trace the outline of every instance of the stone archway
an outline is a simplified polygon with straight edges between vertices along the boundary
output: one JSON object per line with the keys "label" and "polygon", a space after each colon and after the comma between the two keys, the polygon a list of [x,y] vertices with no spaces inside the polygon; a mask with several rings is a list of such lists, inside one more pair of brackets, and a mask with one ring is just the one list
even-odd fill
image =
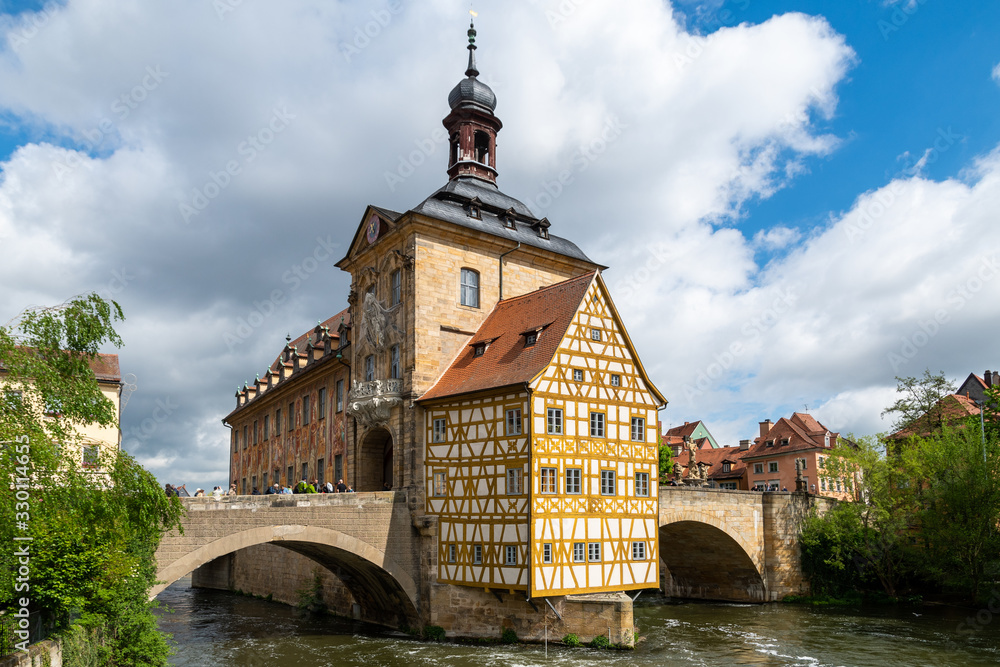
{"label": "stone archway", "polygon": [[683,519],[660,527],[660,555],[666,570],[662,576],[664,592],[670,597],[745,602],[764,602],[768,599],[765,581],[757,565],[742,545],[723,530],[707,523]]}
{"label": "stone archway", "polygon": [[383,552],[356,538],[338,531],[314,526],[285,525],[256,528],[228,535],[188,553],[157,571],[158,584],[151,589],[150,598],[155,597],[168,586],[196,569],[221,557],[247,547],[269,543],[286,548],[309,558],[337,575],[369,617],[381,619],[382,624],[397,627],[411,626],[418,623],[418,588],[412,577],[396,563],[387,558]]}
{"label": "stone archway", "polygon": [[385,428],[377,427],[367,432],[360,445],[358,466],[355,491],[359,492],[384,490],[387,483],[390,488],[395,487],[394,472],[394,441],[391,433]]}

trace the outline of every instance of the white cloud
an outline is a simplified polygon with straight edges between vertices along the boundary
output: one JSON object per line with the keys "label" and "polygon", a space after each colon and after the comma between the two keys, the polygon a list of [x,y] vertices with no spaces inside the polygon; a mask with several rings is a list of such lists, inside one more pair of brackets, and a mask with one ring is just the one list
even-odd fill
{"label": "white cloud", "polygon": [[1000,83],[1000,63],[998,63],[994,68],[992,71],[992,75],[993,79]]}
{"label": "white cloud", "polygon": [[[326,261],[309,281],[294,289],[282,276],[328,235],[343,245],[369,202],[405,211],[445,182],[445,148],[432,140],[465,65],[463,9],[453,0],[434,0],[396,12],[362,3],[287,2],[280,10],[245,2],[219,19],[211,4],[193,0],[130,6],[127,23],[102,0],[71,0],[26,42],[0,54],[0,104],[40,137],[0,164],[0,238],[5,256],[0,271],[0,321],[29,304],[58,302],[85,289],[107,290],[125,306],[123,370],[139,377],[124,420],[127,446],[170,483],[225,484],[229,435],[219,420],[234,407],[232,391],[274,358],[287,331],[294,335],[345,306],[349,279]],[[859,197],[853,208],[805,238],[781,225],[747,238],[738,228],[746,204],[790,185],[812,157],[831,155],[839,140],[815,129],[812,119],[830,117],[855,54],[825,20],[796,12],[695,37],[678,26],[670,7],[656,0],[622,4],[544,2],[480,11],[478,65],[498,95],[500,186],[553,220],[553,233],[570,238],[611,269],[606,276],[647,368],[672,402],[664,421],[706,420],[720,438],[749,437],[758,419],[780,417],[808,402],[844,431],[871,428],[885,382],[895,374],[887,358],[942,308],[950,317],[899,371],[917,375],[927,364],[956,370],[981,361],[968,333],[996,319],[998,282],[987,282],[962,309],[949,300],[949,291],[975,274],[978,258],[1000,245],[988,215],[998,207],[998,159],[987,155],[962,181],[903,178]],[[185,223],[178,210],[234,159],[240,168],[200,214]],[[275,289],[283,296],[263,325],[234,348],[223,341],[240,319],[262,308]],[[295,117],[251,160],[239,146],[267,126],[277,107]],[[414,151],[425,153],[423,162],[393,190],[384,178]],[[177,408],[147,436],[141,429],[160,400]],[[573,179],[554,200],[539,196],[568,168]],[[757,250],[775,253],[765,270],[753,261]],[[609,141],[600,138],[610,122],[620,129]]]}

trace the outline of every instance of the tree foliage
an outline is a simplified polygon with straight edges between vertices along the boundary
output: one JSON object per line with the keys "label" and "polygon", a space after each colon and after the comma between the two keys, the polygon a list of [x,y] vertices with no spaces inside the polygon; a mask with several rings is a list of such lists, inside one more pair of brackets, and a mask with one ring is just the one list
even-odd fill
{"label": "tree foliage", "polygon": [[673,464],[672,449],[668,446],[664,444],[660,444],[658,454],[659,485],[666,485],[670,482],[670,477],[673,473]]}
{"label": "tree foliage", "polygon": [[898,393],[903,394],[897,401],[882,412],[882,416],[895,415],[895,421],[892,428],[897,431],[907,428],[923,418],[927,420],[926,429],[931,430],[941,427],[944,420],[940,399],[955,392],[956,388],[953,382],[947,379],[943,372],[932,374],[926,368],[922,377],[896,377]]}
{"label": "tree foliage", "polygon": [[822,517],[812,517],[805,525],[802,538],[804,564],[821,593],[835,595],[877,587],[893,598],[909,590],[959,592],[972,602],[980,596],[982,584],[1000,575],[1000,439],[987,430],[985,439],[977,416],[958,424],[946,424],[925,438],[915,436],[886,449],[877,437],[861,438],[855,448],[839,448],[826,460],[826,475],[848,479],[856,488],[858,502],[839,505]]}
{"label": "tree foliage", "polygon": [[[162,533],[179,524],[180,501],[166,497],[154,477],[125,452],[102,452],[94,467],[85,467],[77,456],[64,455],[80,444],[79,427],[89,424],[117,426],[115,406],[102,393],[90,364],[104,345],[122,345],[113,323],[124,319],[119,306],[90,293],[54,308],[31,309],[0,329],[0,366],[3,370],[0,409],[0,467],[4,487],[28,489],[28,508],[18,507],[14,492],[0,495],[0,610],[16,610],[22,597],[30,598],[30,609],[42,612],[48,625],[58,630],[78,626],[72,633],[75,647],[83,636],[91,645],[88,650],[104,665],[165,665],[169,650],[164,638],[158,633],[147,595],[156,578],[155,553]],[[30,588],[17,590],[15,545],[30,545]],[[14,536],[32,538],[15,543]]]}

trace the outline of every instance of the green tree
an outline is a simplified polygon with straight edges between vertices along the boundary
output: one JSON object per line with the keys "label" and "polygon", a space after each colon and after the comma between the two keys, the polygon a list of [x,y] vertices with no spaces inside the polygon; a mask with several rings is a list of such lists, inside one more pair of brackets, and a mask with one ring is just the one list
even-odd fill
{"label": "green tree", "polygon": [[974,418],[958,429],[945,425],[937,435],[921,440],[910,440],[907,445],[915,448],[924,469],[919,525],[926,556],[922,560],[928,575],[945,587],[966,591],[973,602],[978,599],[982,581],[1000,574],[1000,450],[1000,445],[994,437],[983,440],[979,419]]}
{"label": "green tree", "polygon": [[843,480],[858,500],[847,508],[832,513],[830,520],[838,522],[838,530],[831,533],[840,537],[827,561],[842,565],[849,559],[859,574],[874,576],[889,597],[896,597],[904,580],[912,573],[910,545],[911,531],[917,522],[920,505],[920,483],[923,467],[913,448],[904,449],[898,457],[887,458],[879,437],[871,436],[856,439],[848,436],[857,446],[835,448],[826,460],[820,475]]}
{"label": "green tree", "polygon": [[664,444],[659,444],[659,459],[658,463],[659,475],[659,485],[666,485],[670,482],[670,477],[673,473],[673,464],[672,449]]}
{"label": "green tree", "polygon": [[[77,429],[86,424],[117,425],[114,405],[102,393],[90,365],[103,345],[122,345],[113,325],[124,318],[119,306],[90,293],[53,308],[31,309],[0,329],[0,364],[4,391],[0,407],[0,470],[5,487],[23,492],[0,494],[0,610],[11,612],[20,608],[20,600],[27,595],[31,609],[43,612],[45,623],[59,632],[76,625],[72,636],[87,638],[102,665],[164,665],[170,648],[158,632],[147,595],[155,579],[155,552],[163,532],[178,525],[182,507],[176,498],[167,499],[153,476],[124,452],[105,452],[99,457],[97,470],[83,467],[74,456],[59,455],[81,442]],[[20,556],[15,552],[26,543],[30,550],[29,590],[16,580]]]}
{"label": "green tree", "polygon": [[919,421],[926,421],[925,430],[932,430],[940,427],[944,421],[944,416],[940,402],[944,397],[954,393],[956,389],[954,383],[946,378],[943,371],[935,375],[926,368],[922,377],[896,377],[898,394],[903,394],[895,403],[884,410],[881,416],[894,415],[896,420],[892,427],[894,431],[899,431],[908,427]]}

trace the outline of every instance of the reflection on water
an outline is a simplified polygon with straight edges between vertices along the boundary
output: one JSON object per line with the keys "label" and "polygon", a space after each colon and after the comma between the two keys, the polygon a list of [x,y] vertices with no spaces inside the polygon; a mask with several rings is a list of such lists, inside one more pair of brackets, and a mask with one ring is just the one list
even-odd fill
{"label": "reflection on water", "polygon": [[425,665],[456,667],[481,666],[571,665],[616,667],[672,664],[676,665],[835,666],[847,665],[908,666],[917,665],[992,666],[1000,665],[1000,617],[975,633],[962,623],[973,613],[967,610],[926,608],[847,609],[810,608],[789,605],[667,604],[651,598],[639,598],[634,615],[642,638],[635,652],[610,652],[550,647],[547,659],[543,646],[481,646],[425,643],[365,625],[331,617],[309,617],[288,606],[222,592],[189,589],[190,579],[181,579],[157,598],[173,612],[161,614],[160,629],[171,634],[177,651],[170,663],[178,667],[336,666],[363,665],[367,667]]}

